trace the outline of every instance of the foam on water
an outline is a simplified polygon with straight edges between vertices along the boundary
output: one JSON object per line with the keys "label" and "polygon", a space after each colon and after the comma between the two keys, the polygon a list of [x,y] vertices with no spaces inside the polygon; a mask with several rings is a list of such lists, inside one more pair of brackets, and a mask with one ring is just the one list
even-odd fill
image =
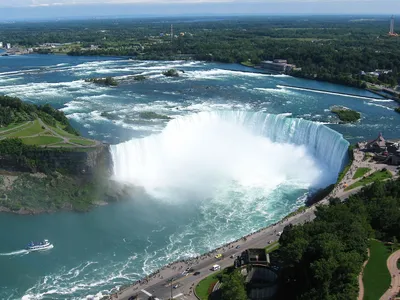
{"label": "foam on water", "polygon": [[[184,198],[190,195],[196,195],[202,199],[213,196],[218,188],[232,182],[245,187],[261,187],[266,196],[278,186],[289,182],[298,183],[306,188],[333,181],[342,167],[348,144],[341,135],[324,126],[307,121],[260,113],[236,111],[226,112],[204,112],[175,119],[168,124],[161,134],[131,141],[111,147],[114,163],[114,175],[118,180],[131,182],[145,187],[148,192],[158,198],[179,199],[179,194]],[[325,166],[326,172],[322,172]]]}

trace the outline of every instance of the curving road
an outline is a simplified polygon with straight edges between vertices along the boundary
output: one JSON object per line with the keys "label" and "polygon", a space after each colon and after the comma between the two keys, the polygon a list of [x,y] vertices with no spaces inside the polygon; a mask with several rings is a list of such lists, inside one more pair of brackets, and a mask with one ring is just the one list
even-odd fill
{"label": "curving road", "polygon": [[400,250],[399,250],[395,252],[387,259],[387,266],[389,271],[391,275],[391,284],[389,288],[385,293],[380,299],[381,300],[388,300],[395,299],[395,297],[399,292],[400,294],[400,271],[397,266],[397,262],[400,258]]}

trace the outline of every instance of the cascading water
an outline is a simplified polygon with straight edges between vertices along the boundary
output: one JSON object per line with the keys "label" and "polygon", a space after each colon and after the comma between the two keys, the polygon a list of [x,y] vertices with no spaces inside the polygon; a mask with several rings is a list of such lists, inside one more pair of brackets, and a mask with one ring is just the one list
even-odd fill
{"label": "cascading water", "polygon": [[148,193],[156,197],[173,199],[198,197],[202,199],[215,196],[216,192],[228,187],[232,190],[234,186],[262,190],[261,196],[266,196],[280,186],[295,186],[301,189],[324,186],[335,180],[345,161],[348,142],[338,133],[323,125],[300,119],[290,118],[283,115],[275,115],[258,112],[234,111],[214,111],[195,114],[171,120],[161,133],[141,139],[136,139],[111,147],[114,164],[114,176],[119,180],[133,183],[144,187]]}

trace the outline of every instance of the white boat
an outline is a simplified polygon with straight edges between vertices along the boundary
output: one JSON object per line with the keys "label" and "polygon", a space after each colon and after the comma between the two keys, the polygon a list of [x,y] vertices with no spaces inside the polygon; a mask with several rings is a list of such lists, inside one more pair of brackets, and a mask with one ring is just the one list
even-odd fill
{"label": "white boat", "polygon": [[36,243],[34,242],[29,243],[26,248],[26,250],[31,251],[35,251],[46,250],[50,249],[54,247],[47,239],[46,239],[41,242]]}

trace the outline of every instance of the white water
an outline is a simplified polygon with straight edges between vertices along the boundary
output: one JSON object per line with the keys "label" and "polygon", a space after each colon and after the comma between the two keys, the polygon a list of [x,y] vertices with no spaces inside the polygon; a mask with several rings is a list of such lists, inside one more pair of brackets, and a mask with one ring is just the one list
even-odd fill
{"label": "white water", "polygon": [[167,126],[161,133],[141,139],[132,140],[112,147],[115,177],[119,180],[133,183],[144,187],[148,193],[156,197],[177,201],[180,199],[195,198],[203,199],[215,196],[215,192],[226,186],[236,185],[246,189],[259,188],[268,193],[283,185],[291,185],[305,188],[316,187],[333,182],[343,165],[348,144],[341,135],[323,125],[299,119],[292,119],[285,116],[241,111],[204,112],[183,117],[170,121]]}
{"label": "white water", "polygon": [[30,252],[27,250],[22,249],[22,250],[15,251],[6,253],[0,253],[0,256],[7,256],[22,255],[27,254]]}
{"label": "white water", "polygon": [[287,89],[297,90],[323,94],[332,95],[337,95],[342,97],[357,98],[362,99],[366,99],[371,101],[382,102],[392,102],[392,100],[388,100],[375,98],[365,97],[363,96],[353,95],[341,93],[332,92],[319,90],[304,88],[297,87],[285,86],[277,85],[277,87],[284,90]]}

